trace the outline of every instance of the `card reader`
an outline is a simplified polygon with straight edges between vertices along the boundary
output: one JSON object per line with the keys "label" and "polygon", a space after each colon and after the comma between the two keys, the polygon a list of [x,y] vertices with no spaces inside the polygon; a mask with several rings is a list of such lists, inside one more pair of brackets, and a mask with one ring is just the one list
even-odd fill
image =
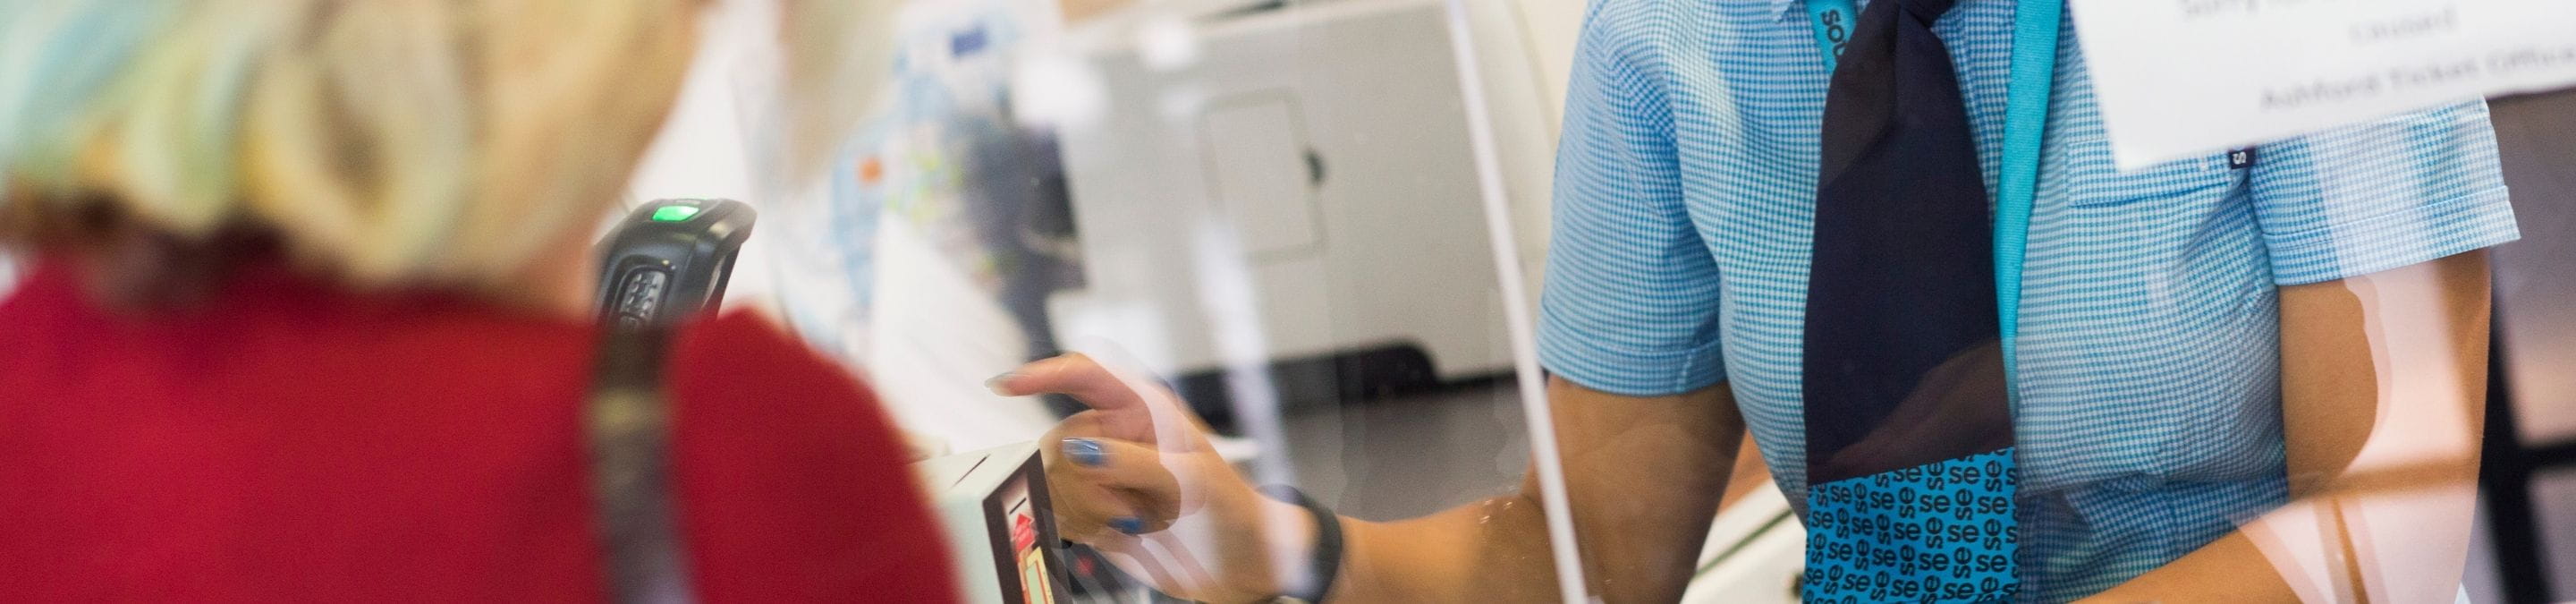
{"label": "card reader", "polygon": [[978,604],[1053,604],[1068,600],[1066,564],[1041,463],[1033,443],[1020,443],[915,462],[914,471],[928,491],[948,533],[956,570],[965,588],[966,601]]}
{"label": "card reader", "polygon": [[748,204],[728,199],[665,199],[648,202],[630,212],[601,243],[600,321],[610,325],[630,329],[667,326],[700,313],[717,311],[741,246],[749,238],[757,214]]}

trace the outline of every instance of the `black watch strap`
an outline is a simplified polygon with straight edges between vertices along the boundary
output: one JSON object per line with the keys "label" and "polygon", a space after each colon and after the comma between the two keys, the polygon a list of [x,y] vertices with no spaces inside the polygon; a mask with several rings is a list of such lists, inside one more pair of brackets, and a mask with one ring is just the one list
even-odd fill
{"label": "black watch strap", "polygon": [[1344,539],[1340,519],[1336,513],[1297,489],[1283,485],[1269,485],[1261,488],[1261,492],[1274,499],[1296,505],[1306,510],[1315,521],[1316,533],[1303,581],[1284,584],[1288,589],[1280,598],[1299,602],[1320,603],[1329,594],[1337,577],[1343,556]]}

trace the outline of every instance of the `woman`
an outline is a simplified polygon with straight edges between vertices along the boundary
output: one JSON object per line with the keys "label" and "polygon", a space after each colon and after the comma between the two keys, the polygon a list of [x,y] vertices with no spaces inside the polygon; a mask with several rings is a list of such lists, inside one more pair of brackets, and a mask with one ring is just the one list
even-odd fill
{"label": "woman", "polygon": [[[586,246],[672,102],[695,47],[697,0],[526,2],[515,0],[73,0],[0,5],[0,240],[36,261],[27,281],[0,308],[0,536],[0,598],[15,601],[554,601],[599,599],[607,594],[580,419],[600,334],[586,315]],[[663,373],[675,420],[673,451],[678,527],[696,596],[710,601],[947,600],[954,597],[938,532],[905,471],[898,441],[866,391],[838,368],[759,320],[732,314],[682,328]],[[793,85],[829,89],[881,54],[841,47],[881,3],[781,3]]]}

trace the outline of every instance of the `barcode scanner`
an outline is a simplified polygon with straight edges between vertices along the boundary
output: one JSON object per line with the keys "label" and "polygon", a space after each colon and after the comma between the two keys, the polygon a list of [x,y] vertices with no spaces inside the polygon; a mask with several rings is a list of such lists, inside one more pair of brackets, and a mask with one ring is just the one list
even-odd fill
{"label": "barcode scanner", "polygon": [[601,243],[602,266],[599,317],[603,323],[623,329],[665,328],[696,315],[718,309],[739,250],[750,235],[758,214],[748,204],[728,199],[666,199],[649,202],[631,211]]}

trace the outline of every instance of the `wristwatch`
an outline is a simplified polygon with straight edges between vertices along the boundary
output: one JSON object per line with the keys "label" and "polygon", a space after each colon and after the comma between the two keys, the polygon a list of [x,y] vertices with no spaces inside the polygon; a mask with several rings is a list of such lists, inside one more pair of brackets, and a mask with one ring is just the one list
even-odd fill
{"label": "wristwatch", "polygon": [[1279,501],[1296,505],[1306,510],[1313,518],[1316,530],[1305,574],[1300,581],[1285,583],[1289,591],[1270,600],[1275,604],[1319,604],[1329,594],[1342,563],[1343,537],[1340,517],[1328,508],[1295,488],[1282,485],[1270,485],[1258,489],[1265,495]]}

